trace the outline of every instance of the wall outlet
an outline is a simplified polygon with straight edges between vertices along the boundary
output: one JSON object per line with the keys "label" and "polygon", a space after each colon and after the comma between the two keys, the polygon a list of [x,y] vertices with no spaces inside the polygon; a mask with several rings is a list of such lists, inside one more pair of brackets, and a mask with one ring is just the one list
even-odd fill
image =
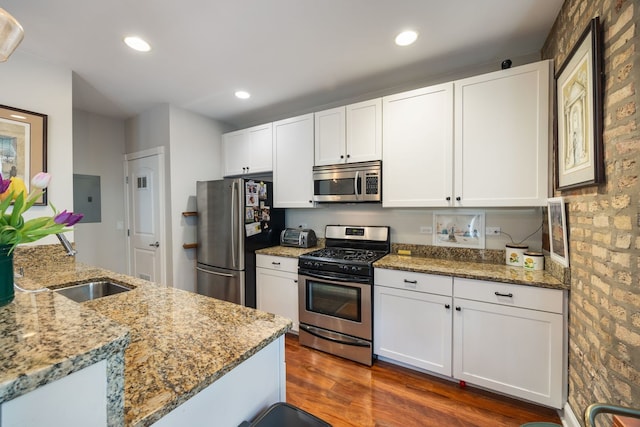
{"label": "wall outlet", "polygon": [[419,233],[422,234],[432,234],[433,230],[432,226],[420,226],[420,229]]}
{"label": "wall outlet", "polygon": [[491,227],[487,226],[485,229],[486,236],[496,235],[500,235],[501,231],[501,228],[499,227]]}

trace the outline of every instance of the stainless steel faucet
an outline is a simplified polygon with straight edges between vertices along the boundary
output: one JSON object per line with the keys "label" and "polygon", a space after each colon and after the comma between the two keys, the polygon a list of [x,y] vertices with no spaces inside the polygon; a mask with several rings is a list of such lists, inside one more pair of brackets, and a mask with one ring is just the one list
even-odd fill
{"label": "stainless steel faucet", "polygon": [[61,233],[57,233],[56,235],[62,245],[69,256],[75,256],[77,252],[72,246],[71,244],[65,236]]}

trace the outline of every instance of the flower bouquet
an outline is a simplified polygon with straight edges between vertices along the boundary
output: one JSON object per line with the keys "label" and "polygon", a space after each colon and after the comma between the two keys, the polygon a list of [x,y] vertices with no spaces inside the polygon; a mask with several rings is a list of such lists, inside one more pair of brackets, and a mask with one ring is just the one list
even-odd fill
{"label": "flower bouquet", "polygon": [[12,257],[13,251],[18,244],[36,241],[48,235],[61,233],[70,230],[69,227],[78,222],[84,215],[66,211],[59,212],[51,205],[54,215],[34,218],[25,221],[23,214],[30,209],[43,193],[49,184],[51,177],[48,173],[41,172],[32,177],[32,190],[27,194],[26,187],[21,178],[13,177],[5,180],[0,175],[0,307],[12,301],[14,296],[13,287],[13,266]]}

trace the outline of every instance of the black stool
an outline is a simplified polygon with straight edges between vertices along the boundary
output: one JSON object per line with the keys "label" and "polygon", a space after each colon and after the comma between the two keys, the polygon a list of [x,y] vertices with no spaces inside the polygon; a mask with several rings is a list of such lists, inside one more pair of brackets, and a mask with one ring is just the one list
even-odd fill
{"label": "black stool", "polygon": [[272,405],[260,414],[254,421],[250,423],[246,421],[242,423],[239,427],[332,427],[330,424],[307,412],[290,404],[284,402],[280,402]]}

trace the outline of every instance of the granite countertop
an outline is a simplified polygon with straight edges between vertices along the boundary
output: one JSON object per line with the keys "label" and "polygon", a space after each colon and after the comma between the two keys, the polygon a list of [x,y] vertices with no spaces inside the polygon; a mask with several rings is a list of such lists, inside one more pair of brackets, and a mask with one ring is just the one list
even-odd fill
{"label": "granite countertop", "polygon": [[256,251],[256,254],[296,258],[303,254],[322,248],[325,245],[316,245],[316,246],[308,248],[289,247],[281,246],[275,246],[261,249]]}
{"label": "granite countertop", "polygon": [[[41,386],[62,378],[102,360],[118,360],[121,366],[113,366],[110,361],[108,377],[121,384],[122,381],[110,376],[117,375],[122,376],[123,364],[123,353],[131,338],[127,328],[107,318],[60,295],[46,291],[35,293],[16,292],[14,301],[0,309],[0,351],[2,355],[0,359],[0,403],[13,399],[36,389]],[[119,414],[109,414],[117,419],[122,419],[122,390],[109,396]]]}
{"label": "granite countertop", "polygon": [[536,271],[529,271],[522,268],[500,264],[454,261],[443,259],[407,256],[393,254],[389,254],[374,263],[374,268],[381,268],[451,276],[474,279],[485,280],[556,289],[569,289],[569,285],[563,283],[544,270]]}
{"label": "granite countertop", "polygon": [[[59,267],[34,265],[25,269],[25,277],[16,281],[24,289],[55,288],[67,283],[96,278],[108,278],[135,289],[130,291],[79,304],[51,292],[32,294],[17,293],[15,302],[0,309],[3,354],[17,354],[12,363],[16,365],[10,370],[1,365],[2,385],[20,380],[21,375],[36,376],[37,372],[29,372],[30,365],[38,358],[38,352],[49,351],[58,357],[44,360],[37,367],[61,376],[67,375],[61,368],[77,358],[94,340],[108,346],[107,341],[129,343],[124,353],[124,426],[148,426],[199,392],[286,332],[291,328],[291,321],[279,316],[189,292],[161,286],[136,278],[77,263],[68,263]],[[52,331],[39,341],[39,346],[29,344],[18,337],[31,329]],[[37,313],[25,320],[23,313],[34,300],[40,305]],[[64,308],[65,317],[42,314],[57,312],[60,307]],[[66,333],[70,319],[75,328]]]}

